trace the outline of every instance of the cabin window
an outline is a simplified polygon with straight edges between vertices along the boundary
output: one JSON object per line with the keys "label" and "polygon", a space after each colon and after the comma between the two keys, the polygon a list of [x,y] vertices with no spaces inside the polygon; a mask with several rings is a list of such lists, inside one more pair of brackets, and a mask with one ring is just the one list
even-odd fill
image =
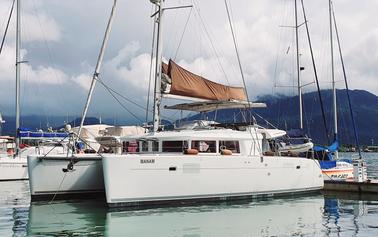
{"label": "cabin window", "polygon": [[233,153],[240,153],[239,141],[219,141],[219,152],[221,152],[221,150],[225,149],[233,151],[231,152]]}
{"label": "cabin window", "polygon": [[159,142],[157,141],[152,141],[151,144],[152,148],[152,152],[158,152],[159,150]]}
{"label": "cabin window", "polygon": [[211,153],[216,153],[216,141],[192,141],[191,145],[192,149],[196,149],[200,152],[206,153],[204,152]]}
{"label": "cabin window", "polygon": [[163,141],[162,144],[162,151],[165,152],[183,152],[188,146],[187,141]]}
{"label": "cabin window", "polygon": [[148,141],[141,141],[141,151],[144,152],[148,152]]}
{"label": "cabin window", "polygon": [[139,152],[139,143],[136,141],[127,141],[123,143],[123,151],[129,153],[134,153]]}

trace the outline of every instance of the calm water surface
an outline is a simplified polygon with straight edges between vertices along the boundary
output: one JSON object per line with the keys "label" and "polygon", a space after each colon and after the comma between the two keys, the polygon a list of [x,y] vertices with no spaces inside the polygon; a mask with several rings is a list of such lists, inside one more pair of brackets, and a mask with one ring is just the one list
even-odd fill
{"label": "calm water surface", "polygon": [[[318,194],[285,198],[274,198],[241,203],[223,203],[215,205],[206,205],[186,207],[177,207],[137,210],[107,209],[101,201],[56,201],[52,203],[42,202],[30,204],[28,181],[18,181],[16,182],[0,182],[0,236],[183,236],[187,237],[208,236],[378,236],[378,195],[366,196],[335,194]],[[368,163],[369,175],[373,178],[378,178],[378,155],[371,153],[365,156]]]}

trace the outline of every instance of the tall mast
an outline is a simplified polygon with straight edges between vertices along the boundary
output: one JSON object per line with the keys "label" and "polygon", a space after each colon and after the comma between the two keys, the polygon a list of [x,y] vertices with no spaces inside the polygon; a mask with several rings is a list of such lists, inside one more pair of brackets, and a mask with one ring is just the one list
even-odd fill
{"label": "tall mast", "polygon": [[[333,109],[334,129],[334,140],[338,139],[337,138],[338,131],[337,114],[337,107],[336,88],[335,84],[334,65],[334,58],[333,39],[333,35],[332,16],[332,2],[333,1],[329,0],[329,10],[330,30],[330,40],[331,60],[331,73],[332,81],[333,101]],[[335,158],[338,158],[338,153],[336,150],[335,154]]]}
{"label": "tall mast", "polygon": [[153,127],[153,132],[154,132],[158,131],[159,127],[160,119],[160,115],[161,93],[161,87],[162,65],[162,53],[163,41],[162,32],[163,10],[164,0],[150,0],[152,3],[157,5],[158,7],[157,30],[157,41],[156,46],[157,44],[156,53],[155,78],[154,101]]}
{"label": "tall mast", "polygon": [[16,17],[16,101],[15,99],[16,107],[16,137],[16,148],[15,155],[19,155],[19,149],[20,139],[18,135],[18,131],[20,127],[20,63],[21,65],[20,56],[21,36],[21,16],[20,12],[21,8],[20,4],[21,0],[17,0]]}
{"label": "tall mast", "polygon": [[303,109],[302,96],[302,92],[300,76],[300,71],[299,52],[299,40],[298,27],[299,29],[298,22],[298,15],[297,4],[297,0],[295,0],[295,24],[296,42],[296,55],[297,73],[297,80],[299,104],[299,109],[300,125],[300,129],[303,129]]}
{"label": "tall mast", "polygon": [[117,0],[114,0],[113,6],[111,12],[111,13],[107,26],[98,58],[94,74],[92,80],[90,88],[86,102],[83,112],[82,116],[78,133],[78,137],[80,137],[85,118],[86,117],[89,106],[95,86],[99,76],[100,70],[102,63],[105,50],[108,40],[111,29],[114,16],[117,2]]}

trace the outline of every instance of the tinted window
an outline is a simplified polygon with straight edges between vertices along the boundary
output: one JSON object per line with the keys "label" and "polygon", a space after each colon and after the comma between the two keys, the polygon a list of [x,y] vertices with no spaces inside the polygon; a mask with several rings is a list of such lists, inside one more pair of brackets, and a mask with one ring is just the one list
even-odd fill
{"label": "tinted window", "polygon": [[237,141],[219,141],[219,152],[223,149],[227,149],[232,151],[234,153],[240,153],[239,142]]}
{"label": "tinted window", "polygon": [[152,150],[153,152],[157,152],[159,148],[159,144],[158,141],[152,141]]}
{"label": "tinted window", "polygon": [[216,153],[216,141],[192,141],[192,149],[196,149],[200,152]]}
{"label": "tinted window", "polygon": [[123,151],[129,153],[134,153],[139,151],[139,145],[137,141],[126,141],[128,142],[123,142]]}
{"label": "tinted window", "polygon": [[148,141],[141,141],[142,145],[142,149],[140,149],[144,152],[147,152],[148,150]]}
{"label": "tinted window", "polygon": [[162,146],[162,151],[165,152],[183,152],[187,147],[187,142],[185,141],[163,141]]}

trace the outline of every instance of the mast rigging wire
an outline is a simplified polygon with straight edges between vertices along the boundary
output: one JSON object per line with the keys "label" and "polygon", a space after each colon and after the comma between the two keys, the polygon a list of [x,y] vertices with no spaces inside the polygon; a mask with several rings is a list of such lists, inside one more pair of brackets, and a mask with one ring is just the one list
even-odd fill
{"label": "mast rigging wire", "polygon": [[[123,95],[107,85],[99,78],[97,78],[97,80],[113,97],[114,95],[114,94],[120,97],[130,103],[142,109],[142,110],[146,110],[149,108],[144,107],[133,101],[129,99]],[[173,120],[169,117],[161,115],[161,117],[172,122]],[[121,106],[124,107],[124,105],[119,101],[121,100],[117,100],[118,104],[119,102]],[[130,110],[126,109],[127,112],[132,113]],[[137,120],[139,120],[140,122],[144,122],[142,120],[138,118]],[[151,110],[149,110],[149,112],[154,112]],[[133,114],[134,117],[137,115]],[[113,92],[113,96],[112,94]]]}
{"label": "mast rigging wire", "polygon": [[[244,89],[246,94],[248,105],[248,112],[251,113],[251,105],[249,101],[249,97],[247,89],[243,71],[240,58],[236,40],[233,27],[229,9],[228,7],[227,0],[224,0],[225,5],[227,13],[229,23],[232,35],[233,41],[234,46],[237,58],[240,71],[243,83]],[[257,141],[258,141],[258,137],[255,126],[253,126],[253,128],[255,131],[256,137],[256,141],[255,138],[253,136],[252,130],[250,129],[248,129],[250,133],[251,137],[254,142]],[[257,149],[260,155],[261,155],[261,159],[263,158],[262,149],[263,148],[258,145],[257,144]],[[250,155],[252,152],[253,147],[251,146],[250,151]],[[245,118],[246,122],[248,121]],[[251,117],[249,120],[251,121]],[[253,120],[252,123],[254,123]]]}
{"label": "mast rigging wire", "polygon": [[243,69],[241,63],[241,62],[237,45],[236,38],[235,36],[233,27],[229,10],[227,2],[227,0],[224,0],[224,1],[226,8],[228,18],[231,31],[232,34],[234,47],[235,49],[238,62],[239,68],[241,75],[247,99],[247,101],[249,101],[249,97],[248,93],[244,76]]}
{"label": "mast rigging wire", "polygon": [[329,144],[329,136],[327,124],[325,114],[323,102],[321,94],[319,82],[317,74],[317,71],[315,63],[314,56],[312,48],[311,38],[310,37],[308,23],[307,19],[304,5],[303,0],[301,0],[302,9],[304,18],[307,36],[309,45],[312,63],[313,68],[314,72],[315,80],[316,82],[318,95],[321,108],[323,122],[325,130],[327,143]]}
{"label": "mast rigging wire", "polygon": [[332,9],[332,13],[334,22],[335,30],[338,46],[339,53],[342,67],[343,75],[345,83],[347,96],[348,100],[349,109],[352,122],[353,126],[355,140],[358,151],[359,157],[359,159],[362,159],[362,157],[357,130],[354,116],[352,108],[352,104],[349,92],[349,88],[347,79],[344,61],[342,53],[341,47],[336,20],[334,11],[333,7],[333,3],[331,0]]}
{"label": "mast rigging wire", "polygon": [[2,40],[2,41],[0,49],[0,56],[4,45],[6,36],[8,31],[9,26],[13,11],[15,3],[15,0],[13,0],[11,8],[7,22],[6,26]]}
{"label": "mast rigging wire", "polygon": [[123,109],[124,109],[131,115],[140,122],[143,123],[143,121],[137,116],[133,113],[123,104],[121,102],[114,94],[112,90],[99,79],[99,78],[98,76],[97,81],[102,85],[103,85],[106,90],[108,90],[108,91],[113,98],[120,104]]}
{"label": "mast rigging wire", "polygon": [[178,46],[177,46],[173,60],[175,61],[177,57],[179,50],[179,49],[181,46],[183,39],[185,33],[190,19],[192,11],[193,8],[190,8],[190,11],[184,27],[184,29],[181,36]]}
{"label": "mast rigging wire", "polygon": [[217,50],[216,49],[214,44],[212,40],[209,32],[203,19],[198,6],[198,3],[194,0],[193,3],[194,8],[197,14],[200,21],[202,27],[205,33],[205,34],[209,40],[212,48],[217,59],[217,61],[221,69],[222,73],[223,73],[228,84],[229,86],[230,84],[230,83],[228,79],[227,75],[220,61],[220,58]]}

